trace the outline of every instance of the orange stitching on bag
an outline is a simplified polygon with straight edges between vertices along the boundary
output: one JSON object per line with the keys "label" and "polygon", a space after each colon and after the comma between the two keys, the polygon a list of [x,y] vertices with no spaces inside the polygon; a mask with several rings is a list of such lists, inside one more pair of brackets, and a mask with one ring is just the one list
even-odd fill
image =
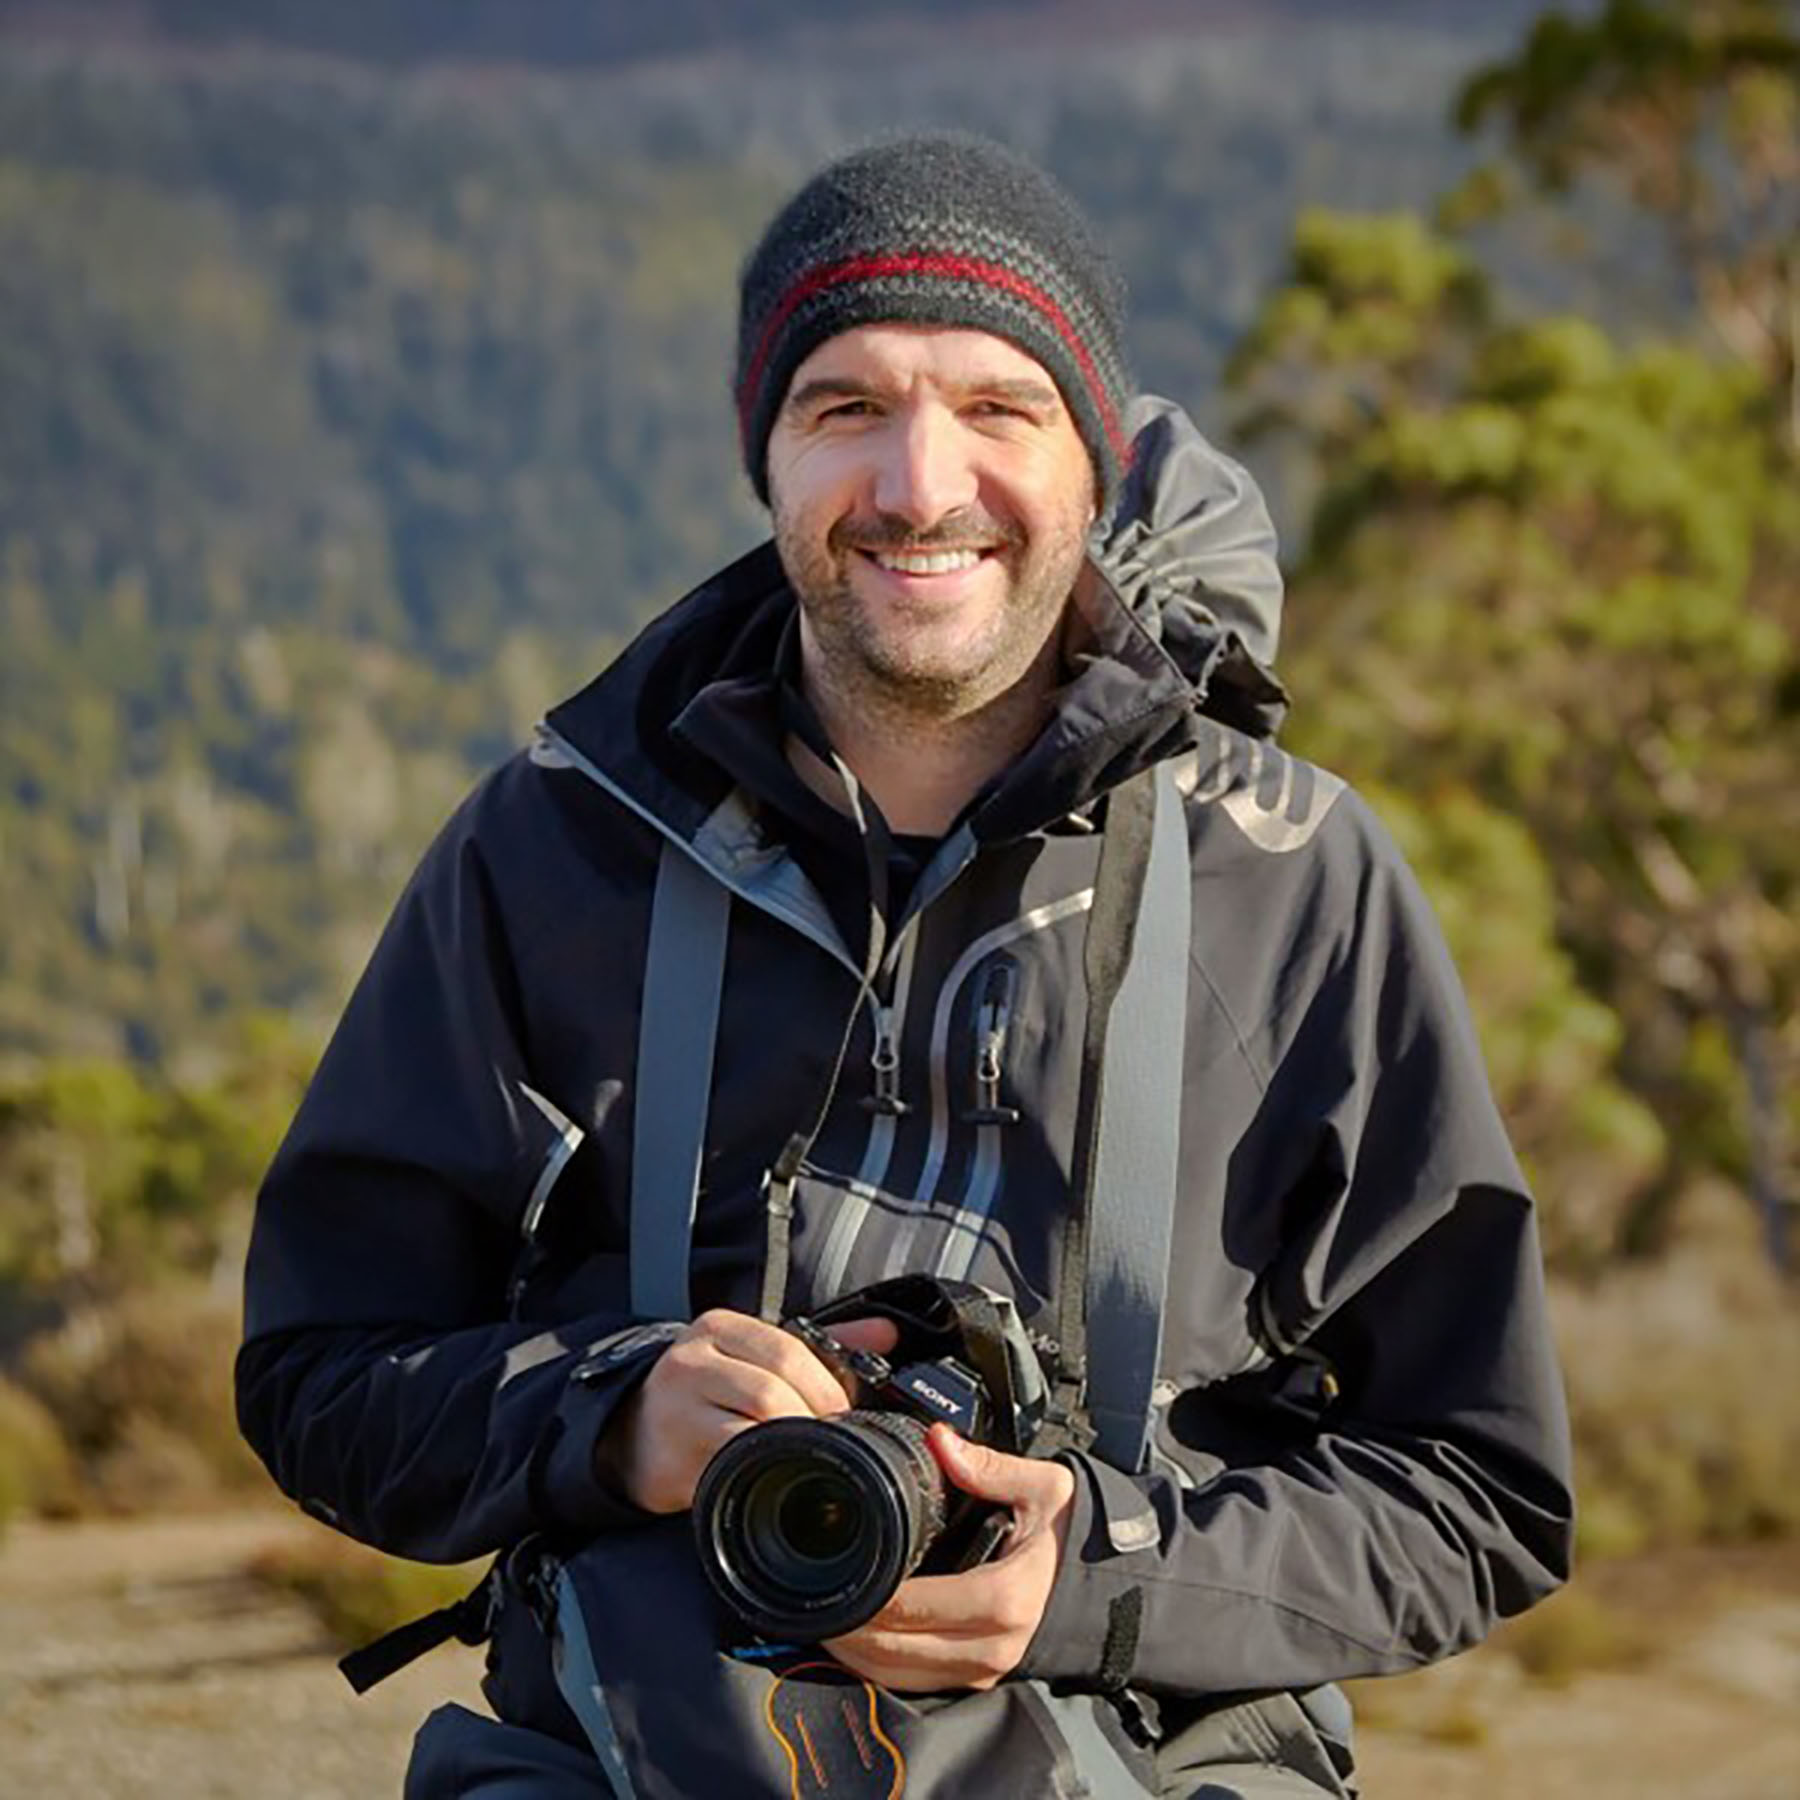
{"label": "orange stitching on bag", "polygon": [[[789,1763],[791,1800],[804,1800],[801,1756],[776,1715],[776,1700],[783,1686],[793,1677],[809,1674],[830,1674],[846,1687],[859,1686],[867,1698],[869,1731],[893,1760],[893,1779],[879,1800],[903,1800],[906,1787],[906,1762],[901,1750],[881,1727],[878,1711],[879,1689],[834,1662],[813,1662],[794,1666],[775,1678],[765,1702],[765,1719]],[[795,1707],[794,1724],[818,1792],[829,1790],[830,1775],[822,1762],[803,1714]],[[865,1772],[882,1779],[850,1699],[841,1695],[838,1705]]]}

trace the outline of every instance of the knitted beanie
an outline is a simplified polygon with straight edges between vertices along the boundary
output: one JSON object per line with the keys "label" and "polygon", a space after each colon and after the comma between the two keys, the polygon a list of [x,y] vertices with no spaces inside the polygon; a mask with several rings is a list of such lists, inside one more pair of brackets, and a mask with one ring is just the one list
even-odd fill
{"label": "knitted beanie", "polygon": [[736,390],[744,462],[758,496],[767,504],[767,442],[795,370],[822,341],[859,325],[900,322],[971,328],[1001,336],[1029,354],[1053,377],[1093,461],[1102,512],[1111,503],[1129,451],[1121,414],[1132,389],[1121,345],[1125,288],[1078,206],[1048,175],[1013,152],[979,137],[948,134],[901,139],[855,152],[816,174],[775,217],[745,265],[741,278]]}

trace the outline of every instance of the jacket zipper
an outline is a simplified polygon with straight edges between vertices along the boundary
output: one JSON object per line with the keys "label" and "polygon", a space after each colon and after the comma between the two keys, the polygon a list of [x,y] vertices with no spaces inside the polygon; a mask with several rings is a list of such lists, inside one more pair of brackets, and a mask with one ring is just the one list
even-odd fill
{"label": "jacket zipper", "polygon": [[922,1206],[932,1204],[948,1158],[949,1142],[956,1110],[951,1093],[949,1043],[956,1000],[963,987],[1000,949],[1086,911],[1093,904],[1091,887],[1033,909],[989,932],[968,946],[943,979],[933,1013],[928,1070],[931,1090],[931,1132],[925,1164],[915,1192]]}
{"label": "jacket zipper", "polygon": [[[851,1254],[869,1207],[866,1195],[883,1187],[894,1148],[898,1119],[912,1108],[899,1095],[899,1050],[905,1027],[918,935],[910,924],[901,931],[893,948],[897,955],[890,998],[884,1002],[872,994],[867,999],[874,1019],[875,1045],[870,1060],[885,1066],[876,1070],[875,1092],[862,1103],[871,1115],[869,1135],[860,1167],[831,1222],[819,1257],[817,1279],[821,1294],[830,1297],[843,1289]],[[885,1091],[894,1104],[882,1105],[884,1080],[892,1084]]]}
{"label": "jacket zipper", "polygon": [[870,1059],[874,1091],[861,1102],[865,1109],[879,1116],[898,1118],[913,1110],[901,1097],[899,1089],[899,1072],[900,1062],[897,1029],[893,1004],[874,1001],[873,1005],[874,1019],[874,1041]]}
{"label": "jacket zipper", "polygon": [[982,997],[976,1010],[975,1031],[974,1105],[962,1113],[962,1121],[986,1128],[1016,1124],[1020,1118],[1019,1109],[1003,1104],[1000,1089],[1004,1053],[1018,980],[1018,964],[1010,957],[997,957],[984,980]]}
{"label": "jacket zipper", "polygon": [[951,1217],[934,1265],[937,1274],[948,1279],[967,1279],[1000,1185],[1002,1169],[1002,1131],[1020,1119],[1019,1109],[1003,1104],[1001,1089],[1005,1051],[1019,983],[1019,964],[1010,956],[1000,955],[989,965],[982,982],[974,1020],[973,1105],[960,1114],[961,1122],[976,1125],[976,1143],[963,1203]]}

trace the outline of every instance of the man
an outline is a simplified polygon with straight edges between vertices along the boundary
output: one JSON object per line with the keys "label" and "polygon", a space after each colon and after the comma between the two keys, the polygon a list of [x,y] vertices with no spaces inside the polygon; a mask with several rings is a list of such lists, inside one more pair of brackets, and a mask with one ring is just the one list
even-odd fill
{"label": "man", "polygon": [[[1263,742],[1278,709],[1266,521],[1252,490],[1168,408],[1128,400],[1120,286],[1077,208],[1041,172],[994,145],[953,136],[888,144],[825,169],[771,223],[742,277],[737,392],[745,460],[776,537],[664,615],[460,810],[406,892],[262,1192],[250,1258],[239,1414],[280,1483],[315,1514],[396,1553],[447,1560],[513,1551],[492,1589],[491,1721],[438,1713],[417,1746],[409,1793],[1344,1794],[1349,1761],[1327,1682],[1408,1668],[1463,1647],[1564,1578],[1571,1526],[1565,1422],[1545,1324],[1532,1206],[1493,1109],[1452,971],[1400,856],[1344,784]],[[1172,783],[1192,911],[1190,951],[1154,975],[1184,1009],[1171,1244],[1145,1450],[1111,1459],[1076,1434],[1053,1456],[1012,1456],[934,1428],[930,1447],[950,1484],[1011,1511],[1012,1532],[984,1566],[905,1581],[885,1611],[798,1670],[722,1650],[684,1519],[712,1453],[757,1421],[843,1412],[846,1387],[777,1322],[906,1271],[969,1279],[1014,1300],[1076,1408],[1108,1374],[1056,1340],[1097,1219],[1134,1196],[1077,1194],[1093,1162],[1087,943],[1112,825],[1142,781]],[[881,1350],[893,1330],[877,1317],[839,1327],[843,1343]],[[860,1679],[827,1745],[816,1700]],[[724,924],[669,945],[678,903]]]}

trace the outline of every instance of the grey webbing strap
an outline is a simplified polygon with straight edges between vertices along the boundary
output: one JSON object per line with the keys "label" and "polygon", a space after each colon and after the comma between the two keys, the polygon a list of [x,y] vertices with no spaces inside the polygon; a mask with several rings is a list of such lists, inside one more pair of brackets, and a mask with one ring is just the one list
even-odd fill
{"label": "grey webbing strap", "polygon": [[[578,1589],[566,1568],[561,1568],[555,1578],[554,1651],[550,1661],[559,1691],[586,1735],[605,1774],[610,1800],[636,1800],[637,1793],[623,1744],[598,1673],[587,1618]],[[525,1784],[502,1783],[515,1793]]]}
{"label": "grey webbing strap", "polygon": [[708,1109],[728,931],[730,892],[686,851],[665,840],[655,886],[640,1017],[634,1106],[630,1222],[630,1289],[632,1312],[641,1317],[685,1320],[690,1316],[689,1259]]}
{"label": "grey webbing strap", "polygon": [[1176,1196],[1191,923],[1191,869],[1182,803],[1168,762],[1155,768],[1152,836],[1130,959],[1117,991],[1103,1053],[1103,1081],[1095,1129],[1093,1198],[1086,1282],[1088,1410],[1096,1430],[1096,1450],[1108,1461],[1127,1472],[1141,1471],[1147,1459],[1153,1390],[1158,1366]]}

